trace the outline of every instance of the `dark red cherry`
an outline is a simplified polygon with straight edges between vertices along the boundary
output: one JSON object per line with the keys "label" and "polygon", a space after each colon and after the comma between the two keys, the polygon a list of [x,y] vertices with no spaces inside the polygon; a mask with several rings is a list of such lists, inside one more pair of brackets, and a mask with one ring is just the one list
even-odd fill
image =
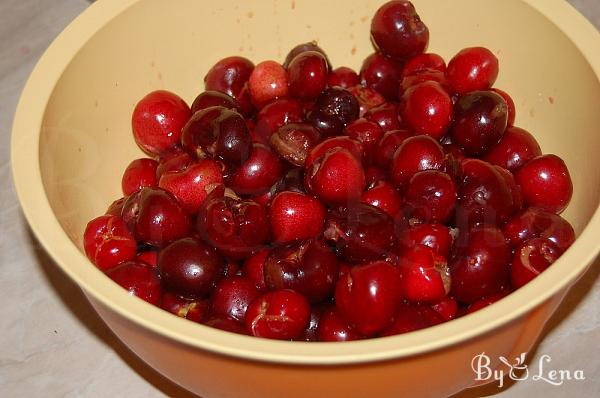
{"label": "dark red cherry", "polygon": [[510,95],[504,91],[497,88],[493,88],[490,90],[500,95],[505,101],[507,105],[508,109],[508,119],[507,123],[508,127],[514,126],[516,115],[515,103],[514,102]]}
{"label": "dark red cherry", "polygon": [[249,60],[243,57],[237,56],[233,56],[224,58],[217,62],[208,72],[204,78],[205,89],[222,92],[236,99],[240,104],[245,115],[252,111],[252,106],[249,100],[249,95],[247,89],[247,83],[255,65]]}
{"label": "dark red cherry", "polygon": [[380,336],[391,336],[410,332],[430,327],[444,322],[444,320],[436,311],[425,305],[411,305],[403,302],[397,309],[394,315],[394,322],[380,333]]}
{"label": "dark red cherry", "polygon": [[292,289],[301,294],[313,303],[319,302],[332,295],[339,273],[338,261],[335,254],[326,246],[317,240],[306,240],[287,246],[273,248],[265,261],[264,269],[265,284],[269,290],[285,289]]}
{"label": "dark red cherry", "polygon": [[455,184],[451,177],[446,173],[435,170],[426,170],[414,174],[407,185],[404,197],[405,211],[407,216],[413,223],[420,222],[444,223],[452,216],[457,198],[457,189]]}
{"label": "dark red cherry", "polygon": [[400,81],[402,70],[400,65],[381,54],[376,52],[368,56],[363,62],[360,72],[361,84],[378,92],[388,100],[397,100],[398,96],[398,86]]}
{"label": "dark red cherry", "polygon": [[234,190],[237,194],[244,195],[258,195],[268,191],[271,186],[277,182],[281,176],[283,171],[281,162],[275,153],[274,153],[267,147],[261,144],[254,143],[249,158],[229,179],[228,186]]}
{"label": "dark red cherry", "polygon": [[256,118],[256,124],[254,130],[254,135],[255,141],[265,144],[269,144],[271,135],[275,133],[278,129],[287,124],[292,123],[301,123],[304,118],[304,112],[300,103],[293,99],[284,98],[276,100],[265,106],[261,109]]}
{"label": "dark red cherry", "polygon": [[359,107],[358,102],[354,96],[347,90],[337,87],[332,87],[324,90],[317,98],[315,102],[315,107],[312,113],[319,113],[337,120],[343,127],[359,117]]}
{"label": "dark red cherry", "polygon": [[289,92],[292,97],[302,100],[313,100],[323,91],[327,84],[328,70],[327,60],[321,53],[314,51],[305,51],[294,57],[287,67],[289,86]]}
{"label": "dark red cherry", "polygon": [[197,219],[197,230],[202,238],[225,255],[231,258],[246,258],[263,247],[270,235],[270,228],[268,214],[262,206],[253,201],[236,198],[226,194],[222,186],[212,192],[200,208]]}
{"label": "dark red cherry", "polygon": [[338,67],[329,72],[327,83],[327,87],[340,87],[346,89],[358,85],[360,81],[358,74],[352,69],[347,67]]}
{"label": "dark red cherry", "polygon": [[414,134],[407,130],[401,129],[403,130],[392,130],[388,131],[381,137],[374,150],[374,155],[373,155],[375,163],[381,167],[388,169],[395,152],[405,139],[412,136]]}
{"label": "dark red cherry", "polygon": [[192,300],[183,298],[175,294],[168,292],[163,292],[161,303],[161,308],[169,312],[182,318],[185,318],[194,322],[202,322],[207,316],[209,312],[209,304],[208,300]]}
{"label": "dark red cherry", "polygon": [[335,245],[338,252],[342,259],[355,263],[376,260],[381,258],[388,253],[394,242],[394,223],[391,217],[376,207],[362,203],[332,211],[326,221],[324,235],[325,239]]}
{"label": "dark red cherry", "polygon": [[353,87],[348,88],[348,91],[355,97],[358,102],[359,106],[359,117],[365,116],[367,112],[374,108],[378,107],[386,103],[385,97],[377,91],[371,88],[362,85],[358,85]]}
{"label": "dark red cherry", "polygon": [[238,167],[248,159],[251,148],[251,137],[243,117],[238,112],[219,106],[204,109],[194,114],[184,128],[182,134],[182,143],[187,152],[200,158],[208,156],[216,158],[233,167]]}
{"label": "dark red cherry", "polygon": [[248,335],[249,334],[246,329],[244,323],[237,320],[227,315],[213,314],[208,317],[203,323],[207,326],[228,332],[233,333],[244,335]]}
{"label": "dark red cherry", "polygon": [[499,142],[502,137],[507,126],[508,112],[507,104],[501,96],[491,91],[474,91],[460,97],[455,106],[454,118],[454,122],[450,130],[453,142],[459,145],[468,153],[472,155],[481,155],[490,149]]}
{"label": "dark red cherry", "polygon": [[510,274],[511,251],[502,233],[499,229],[491,227],[481,227],[462,232],[455,244],[455,251],[449,263],[452,280],[451,293],[457,300],[467,303],[472,303],[483,297],[498,293],[508,282]]}
{"label": "dark red cherry", "polygon": [[242,275],[251,280],[255,285],[259,291],[263,292],[267,290],[264,280],[264,263],[270,252],[270,249],[262,249],[245,260],[241,270]]}
{"label": "dark red cherry", "polygon": [[192,104],[191,109],[192,114],[193,114],[201,110],[215,106],[220,106],[241,113],[243,112],[240,106],[236,100],[232,97],[225,93],[217,91],[208,90],[201,93],[197,96]]}
{"label": "dark red cherry", "polygon": [[162,286],[167,290],[187,298],[206,298],[214,288],[216,284],[224,275],[224,262],[215,249],[195,238],[190,237],[175,241],[161,251],[158,260],[158,267]]}
{"label": "dark red cherry", "polygon": [[393,102],[388,102],[372,108],[367,111],[364,116],[368,120],[378,124],[384,132],[388,132],[392,130],[396,130],[401,128],[401,118],[399,113],[398,104]]}
{"label": "dark red cherry", "polygon": [[418,224],[410,227],[402,229],[398,237],[398,244],[401,251],[409,250],[416,245],[423,245],[429,247],[441,256],[447,258],[449,254],[453,239],[447,226],[440,224]]}
{"label": "dark red cherry", "polygon": [[402,72],[402,77],[405,77],[427,69],[437,70],[443,73],[446,71],[446,64],[444,60],[440,55],[433,53],[424,53],[416,56],[412,58],[404,64]]}
{"label": "dark red cherry", "polygon": [[375,147],[383,135],[383,131],[377,123],[369,121],[363,118],[360,118],[347,125],[344,130],[344,134],[362,143],[366,157],[369,163],[373,162],[374,151]]}
{"label": "dark red cherry", "polygon": [[[446,93],[450,94],[450,88],[445,77],[444,73],[438,70],[434,69],[423,69],[415,72],[402,78],[399,87],[399,98],[403,97],[404,95],[411,87],[427,82],[437,83]],[[452,96],[452,103],[454,104],[455,100]]]}
{"label": "dark red cherry", "polygon": [[392,184],[384,180],[378,180],[365,191],[361,196],[361,202],[365,203],[378,208],[393,218],[397,216],[401,209],[402,205],[402,197]]}
{"label": "dark red cherry", "polygon": [[360,334],[351,328],[341,316],[335,306],[327,309],[321,314],[317,330],[317,340],[327,342],[335,342],[359,340],[363,338]]}
{"label": "dark red cherry", "polygon": [[159,188],[145,188],[130,196],[123,206],[122,212],[124,221],[132,232],[138,242],[143,242],[157,247],[161,247],[175,240],[189,235],[191,228],[191,220],[188,214],[171,193]]}
{"label": "dark red cherry", "polygon": [[348,150],[354,157],[360,161],[363,159],[364,149],[363,145],[358,141],[347,136],[338,136],[326,139],[312,148],[307,155],[305,162],[305,168],[307,169],[317,160],[323,157],[330,149],[337,148],[342,148]]}
{"label": "dark red cherry", "polygon": [[259,294],[259,292],[251,280],[241,276],[229,276],[218,282],[210,298],[210,302],[212,314],[228,316],[240,322],[244,321],[246,312],[249,305]]}
{"label": "dark red cherry", "polygon": [[575,233],[570,223],[560,216],[555,214],[538,208],[530,207],[509,220],[504,227],[503,231],[506,237],[510,242],[512,246],[516,249],[526,241],[535,238],[541,238],[548,239],[558,247],[562,252],[566,251],[575,240]]}
{"label": "dark red cherry", "polygon": [[458,311],[458,304],[454,298],[447,296],[442,299],[430,305],[431,309],[435,311],[442,317],[444,321],[448,321],[453,319],[457,317]]}
{"label": "dark red cherry", "polygon": [[322,55],[325,59],[329,68],[331,68],[329,60],[324,50],[320,47],[318,45],[316,41],[312,41],[305,43],[299,44],[294,47],[290,51],[286,56],[286,58],[283,64],[284,67],[287,68],[295,57],[305,52],[316,52]]}
{"label": "dark red cherry", "polygon": [[320,141],[320,133],[314,127],[309,124],[301,123],[303,124],[289,123],[279,128],[276,133],[272,134],[270,138],[270,144],[274,151],[281,157],[293,165],[303,167],[309,151]]}
{"label": "dark red cherry", "polygon": [[540,147],[534,136],[525,130],[517,127],[508,127],[499,142],[490,149],[485,155],[483,159],[493,164],[497,165],[514,172],[535,157],[542,155]]}
{"label": "dark red cherry", "polygon": [[402,62],[424,52],[428,44],[429,38],[429,31],[426,25],[422,22],[413,5],[410,1],[402,0],[394,0],[386,3],[378,9],[373,18],[371,24],[371,39],[375,47],[385,55],[390,58],[396,61]]}
{"label": "dark red cherry", "polygon": [[515,251],[511,265],[511,283],[514,288],[518,288],[523,286],[536,277],[558,259],[561,254],[561,250],[553,243],[549,239],[539,238],[535,238],[526,241],[519,247]]}

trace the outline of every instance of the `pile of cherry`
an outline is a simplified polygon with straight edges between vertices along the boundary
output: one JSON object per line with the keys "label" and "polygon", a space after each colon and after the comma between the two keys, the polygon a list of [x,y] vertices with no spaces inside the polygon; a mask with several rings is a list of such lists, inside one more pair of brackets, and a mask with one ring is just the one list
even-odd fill
{"label": "pile of cherry", "polygon": [[372,20],[371,35],[376,51],[365,59],[358,74],[346,66],[332,69],[325,53],[314,43],[300,44],[290,52],[283,64],[267,60],[256,65],[239,55],[216,62],[204,79],[206,88],[190,107],[173,92],[154,91],[139,101],[131,117],[135,141],[150,157],[132,161],[122,177],[123,198],[114,202],[105,214],[89,222],[84,237],[85,252],[94,264],[130,293],[179,316],[228,331],[269,338],[317,341],[343,341],[398,334],[427,327],[467,314],[494,302],[527,283],[551,265],[576,239],[571,225],[559,215],[572,196],[572,183],[565,163],[556,155],[543,155],[533,135],[513,125],[516,111],[509,95],[493,86],[498,73],[498,59],[485,47],[464,48],[446,64],[440,56],[425,52],[430,33],[409,1],[397,0],[382,5]]}

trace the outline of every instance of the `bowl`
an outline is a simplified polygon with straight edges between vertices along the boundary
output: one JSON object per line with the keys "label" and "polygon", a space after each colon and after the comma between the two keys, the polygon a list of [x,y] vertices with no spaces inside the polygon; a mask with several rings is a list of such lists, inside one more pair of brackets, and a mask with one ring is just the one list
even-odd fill
{"label": "bowl", "polygon": [[189,103],[203,88],[202,78],[211,65],[224,56],[240,54],[256,61],[267,59],[282,60],[292,45],[316,39],[335,64],[359,68],[361,60],[373,50],[368,38],[370,18],[383,0],[330,0],[322,2],[283,0],[241,2],[234,0],[208,1],[104,0],[91,6],[54,41],[36,66],[20,98],[12,135],[12,163],[15,183],[24,213],[37,237],[61,269],[79,285],[105,322],[132,351],[161,373],[187,389],[205,397],[295,397],[318,396],[343,397],[446,396],[476,384],[470,362],[477,353],[486,352],[492,360],[490,367],[500,366],[499,355],[512,358],[531,349],[547,321],[567,291],[595,258],[600,248],[600,156],[600,113],[596,104],[600,103],[600,34],[565,1],[509,0],[501,2],[414,0],[417,9],[431,31],[430,50],[449,58],[461,48],[481,44],[493,50],[500,59],[501,71],[496,86],[511,93],[517,104],[517,125],[536,134],[545,153],[555,153],[564,158],[571,171],[575,188],[572,202],[564,216],[573,224],[579,239],[553,266],[526,286],[497,303],[474,314],[438,326],[404,335],[341,344],[272,341],[227,333],[179,318],[129,295],[89,263],[82,251],[82,233],[88,220],[103,212],[111,201],[120,196],[119,176],[130,160],[141,155],[131,136],[130,119],[135,102],[151,90],[166,88],[183,96]]}

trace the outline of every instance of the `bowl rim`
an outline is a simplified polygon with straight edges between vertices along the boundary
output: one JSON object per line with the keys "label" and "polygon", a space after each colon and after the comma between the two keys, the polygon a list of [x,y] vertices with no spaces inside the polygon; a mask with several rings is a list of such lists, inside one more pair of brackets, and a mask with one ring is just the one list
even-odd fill
{"label": "bowl rim", "polygon": [[[293,364],[316,365],[350,364],[394,359],[428,352],[450,346],[483,334],[524,316],[576,280],[600,252],[600,241],[596,238],[600,231],[600,205],[595,211],[587,225],[573,245],[553,266],[527,285],[494,304],[466,317],[422,330],[402,335],[344,343],[342,351],[337,343],[322,343],[275,341],[228,333],[183,319],[127,294],[123,289],[90,264],[88,260],[71,241],[55,216],[47,197],[41,175],[39,138],[47,103],[58,81],[74,56],[97,31],[140,0],[105,0],[93,4],[74,20],[52,43],[41,57],[30,76],[21,95],[14,118],[11,140],[11,161],[14,184],[24,215],[38,240],[62,270],[96,301],[125,318],[149,330],[190,346],[215,353],[252,360]],[[518,0],[537,11],[558,27],[580,51],[600,81],[600,33],[565,0]]]}

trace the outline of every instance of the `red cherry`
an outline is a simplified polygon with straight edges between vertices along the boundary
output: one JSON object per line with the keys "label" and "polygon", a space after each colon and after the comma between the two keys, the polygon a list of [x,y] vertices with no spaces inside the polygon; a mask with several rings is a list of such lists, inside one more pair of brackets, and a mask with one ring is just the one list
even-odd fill
{"label": "red cherry", "polygon": [[388,182],[380,179],[361,195],[361,202],[365,203],[378,208],[393,218],[397,216],[401,209],[402,203],[402,198],[400,194],[393,185]]}
{"label": "red cherry", "polygon": [[514,288],[520,288],[536,277],[558,259],[562,253],[558,247],[548,239],[542,238],[535,238],[526,241],[519,247],[515,250],[511,265],[511,283]]}
{"label": "red cherry", "polygon": [[216,91],[208,90],[199,94],[195,99],[192,104],[191,109],[192,114],[207,108],[215,106],[220,106],[234,111],[239,113],[243,112],[240,105],[234,98],[227,94],[222,92]]}
{"label": "red cherry", "polygon": [[513,172],[517,170],[532,159],[541,155],[542,153],[539,145],[535,138],[527,131],[517,127],[508,127],[499,142],[490,149],[485,155],[483,159],[493,164],[498,165]]}
{"label": "red cherry", "polygon": [[133,161],[128,165],[123,175],[121,184],[124,195],[127,196],[145,187],[153,187],[157,185],[156,171],[158,164],[154,159],[142,158]]}
{"label": "red cherry", "polygon": [[368,110],[364,115],[365,118],[370,121],[378,124],[385,133],[393,130],[397,130],[401,128],[401,120],[397,103],[389,102],[384,103]]}
{"label": "red cherry", "polygon": [[531,207],[516,215],[508,221],[504,227],[503,231],[506,237],[514,248],[518,248],[526,241],[535,238],[544,238],[549,240],[557,246],[562,252],[566,251],[575,240],[575,233],[570,223],[558,215],[538,208]]}
{"label": "red cherry", "polygon": [[450,289],[451,280],[446,259],[434,252],[431,248],[421,245],[417,245],[403,252],[400,259],[399,268],[401,279],[401,286],[403,297],[412,302],[434,302],[440,300],[446,296]]}
{"label": "red cherry", "polygon": [[339,67],[334,69],[329,73],[327,81],[327,87],[340,87],[346,89],[357,85],[361,82],[358,75],[353,69],[346,67]]}
{"label": "red cherry", "polygon": [[440,315],[444,320],[444,321],[448,321],[453,319],[457,316],[458,310],[458,304],[455,299],[447,296],[442,299],[436,302],[431,304],[430,307]]}
{"label": "red cherry", "polygon": [[368,161],[372,163],[374,148],[383,135],[383,131],[377,123],[369,121],[363,118],[360,118],[350,123],[344,130],[344,134],[362,143]]}
{"label": "red cherry", "polygon": [[452,120],[453,112],[453,105],[449,95],[440,84],[430,81],[415,85],[407,89],[403,96],[400,103],[400,111],[402,116],[402,120],[415,131],[421,134],[429,135],[439,140],[446,132]]}
{"label": "red cherry", "polygon": [[388,168],[396,150],[406,138],[413,136],[413,133],[407,130],[390,130],[383,135],[375,147],[373,156],[375,163],[381,167]]}
{"label": "red cherry", "polygon": [[323,312],[319,320],[319,323],[317,329],[317,341],[335,342],[359,340],[364,337],[351,328],[341,316],[335,307],[331,307]]}
{"label": "red cherry", "polygon": [[247,87],[247,83],[251,73],[254,68],[254,64],[249,60],[243,57],[235,56],[224,58],[217,62],[208,72],[204,78],[205,88],[208,90],[218,91],[226,94],[237,100],[244,114],[249,115],[253,109]]}
{"label": "red cherry", "polygon": [[500,95],[505,101],[507,105],[508,109],[508,118],[507,123],[508,127],[509,127],[513,126],[515,122],[516,114],[515,104],[513,100],[510,96],[509,94],[504,91],[497,88],[493,88],[490,90]]}
{"label": "red cherry", "polygon": [[363,144],[358,141],[347,136],[338,136],[325,139],[325,140],[315,146],[309,151],[305,161],[305,168],[307,169],[318,159],[324,156],[330,149],[337,148],[343,148],[348,150],[353,156],[361,162],[363,158],[364,150]]}
{"label": "red cherry", "polygon": [[499,293],[488,296],[480,299],[474,302],[468,306],[465,313],[470,314],[482,309],[500,300],[508,295],[511,291],[504,291]]}
{"label": "red cherry", "polygon": [[244,335],[249,335],[245,327],[244,323],[226,315],[213,314],[204,321],[204,324],[210,327],[233,333]]}
{"label": "red cherry", "polygon": [[217,186],[223,184],[222,168],[216,161],[209,159],[203,159],[195,163],[189,164],[181,170],[177,170],[165,172],[161,177],[159,181],[159,187],[171,192],[179,201],[188,213],[192,214],[196,213],[212,189]]}
{"label": "red cherry", "polygon": [[429,39],[429,31],[426,25],[422,22],[413,5],[410,1],[402,0],[393,0],[386,3],[378,9],[372,19],[371,26],[371,38],[374,45],[379,51],[388,57],[397,61],[402,62],[422,53],[426,49]]}
{"label": "red cherry", "polygon": [[122,263],[118,266],[107,271],[107,276],[124,288],[130,295],[138,297],[156,306],[160,305],[161,295],[161,290],[160,281],[156,269],[143,262],[133,260]]}
{"label": "red cherry", "polygon": [[467,303],[472,303],[483,297],[498,293],[508,281],[510,272],[509,268],[511,252],[501,231],[495,228],[487,227],[473,229],[462,233],[455,244],[455,252],[449,264],[452,280],[451,293],[457,300]]}
{"label": "red cherry", "polygon": [[249,159],[230,177],[229,183],[229,187],[235,191],[238,195],[258,195],[265,192],[275,184],[282,174],[282,164],[278,157],[267,147],[261,144],[254,143]]}
{"label": "red cherry", "polygon": [[273,235],[275,244],[285,244],[304,239],[315,238],[322,232],[326,214],[326,209],[318,200],[310,196],[295,192],[285,191],[276,195],[271,202],[270,211],[271,228]]}
{"label": "red cherry", "polygon": [[288,96],[288,79],[286,70],[280,64],[275,61],[268,60],[257,64],[251,74],[248,81],[251,98],[253,103],[260,108],[272,100],[278,98]]}
{"label": "red cherry", "polygon": [[320,133],[314,127],[309,124],[302,124],[290,123],[279,128],[275,134],[271,135],[270,140],[270,144],[274,151],[281,157],[293,165],[299,167],[304,166],[305,161],[311,148],[315,146],[320,141]]}
{"label": "red cherry", "polygon": [[398,96],[398,87],[400,80],[402,70],[401,66],[377,52],[368,56],[363,62],[360,72],[361,84],[374,90],[381,94],[388,100],[397,100]]}
{"label": "red cherry", "polygon": [[172,93],[164,90],[160,90],[149,93],[137,103],[132,115],[132,127],[135,140],[138,145],[147,153],[152,156],[159,155],[175,150],[178,146],[180,141],[181,131],[191,115],[190,109],[183,99]]}
{"label": "red cherry", "polygon": [[405,77],[427,69],[431,69],[439,71],[443,73],[446,71],[446,65],[444,59],[440,55],[433,53],[425,53],[417,55],[409,60],[404,64],[402,72],[402,76]]}
{"label": "red cherry", "polygon": [[292,48],[287,55],[283,64],[283,68],[288,68],[293,59],[297,56],[305,52],[316,52],[320,54],[324,57],[329,68],[331,68],[329,60],[325,52],[322,48],[318,46],[317,41],[313,41],[305,43],[299,44]]}
{"label": "red cherry", "polygon": [[452,242],[452,237],[449,228],[441,224],[418,224],[404,229],[399,233],[398,242],[401,250],[408,250],[416,245],[423,245],[429,247],[441,256],[447,258],[449,253]]}
{"label": "red cherry", "polygon": [[256,117],[256,124],[254,130],[254,134],[255,142],[266,144],[270,143],[270,138],[278,129],[287,124],[292,123],[299,123],[303,122],[304,116],[304,112],[300,103],[294,99],[282,98],[273,101],[262,108]]}
{"label": "red cherry", "polygon": [[310,319],[310,306],[307,300],[300,294],[292,290],[278,290],[265,293],[254,300],[249,306],[246,312],[245,323],[247,330],[251,335],[261,337],[273,339],[288,340],[296,339],[302,335]]}
{"label": "red cherry", "polygon": [[245,319],[246,312],[249,305],[259,294],[258,290],[250,280],[241,276],[231,276],[225,278],[218,282],[210,298],[211,307],[213,315],[222,315],[230,317],[241,322]]}
{"label": "red cherry", "polygon": [[327,61],[324,55],[315,51],[305,51],[294,57],[287,67],[289,84],[289,92],[291,96],[303,100],[311,100],[316,98],[324,89],[327,83],[328,71]]}
{"label": "red cherry", "polygon": [[421,222],[443,223],[448,220],[453,214],[457,198],[457,189],[455,184],[451,177],[446,173],[434,170],[426,170],[414,174],[407,185],[404,198],[406,215],[409,219]]}
{"label": "red cherry", "polygon": [[566,208],[570,201],[573,193],[573,187],[570,175],[567,166],[561,158],[555,155],[550,154],[536,157],[519,169],[515,175],[516,182],[520,186],[525,202],[531,206],[535,206],[545,210],[559,214]]}
{"label": "red cherry", "polygon": [[336,307],[343,319],[357,332],[366,336],[371,336],[381,331],[392,323],[394,314],[401,301],[400,277],[396,268],[388,262],[379,261],[353,267],[348,274],[344,275],[337,283],[335,293]]}
{"label": "red cherry", "polygon": [[359,160],[355,157],[346,149],[338,148],[328,150],[324,156],[318,160],[315,160],[307,170],[305,177],[305,185],[308,191],[316,196],[322,201],[327,204],[344,204],[359,198],[365,186],[365,179],[364,172]]}
{"label": "red cherry", "polygon": [[136,259],[144,262],[154,267],[158,266],[157,265],[158,257],[158,252],[154,250],[146,250],[148,251],[143,251],[139,253],[136,257]]}
{"label": "red cherry", "polygon": [[178,316],[199,323],[203,321],[208,314],[209,310],[209,304],[207,300],[193,300],[185,299],[173,293],[166,292],[162,294],[161,308]]}
{"label": "red cherry", "polygon": [[496,80],[499,71],[498,60],[494,54],[486,48],[480,47],[464,48],[451,59],[448,65],[446,73],[447,78],[454,92],[462,95],[472,91],[490,89]]}
{"label": "red cherry", "polygon": [[132,259],[136,256],[137,245],[135,240],[127,228],[121,217],[114,215],[104,215],[94,219],[87,224],[84,234],[84,247],[87,257],[101,270],[105,272],[115,267],[119,264]]}
{"label": "red cherry", "polygon": [[378,92],[371,88],[362,85],[358,85],[353,87],[348,88],[348,92],[350,92],[356,99],[358,103],[359,107],[359,112],[358,117],[362,117],[369,111],[384,104],[386,100],[384,96]]}
{"label": "red cherry", "polygon": [[252,281],[260,292],[263,292],[267,290],[264,279],[264,264],[270,252],[270,249],[262,249],[245,260],[241,270],[242,275]]}
{"label": "red cherry", "polygon": [[427,170],[442,170],[444,166],[444,153],[442,148],[438,141],[427,135],[420,135],[404,139],[394,154],[390,167],[390,176],[393,183],[397,186],[402,187],[409,182],[413,175],[420,171]]}

